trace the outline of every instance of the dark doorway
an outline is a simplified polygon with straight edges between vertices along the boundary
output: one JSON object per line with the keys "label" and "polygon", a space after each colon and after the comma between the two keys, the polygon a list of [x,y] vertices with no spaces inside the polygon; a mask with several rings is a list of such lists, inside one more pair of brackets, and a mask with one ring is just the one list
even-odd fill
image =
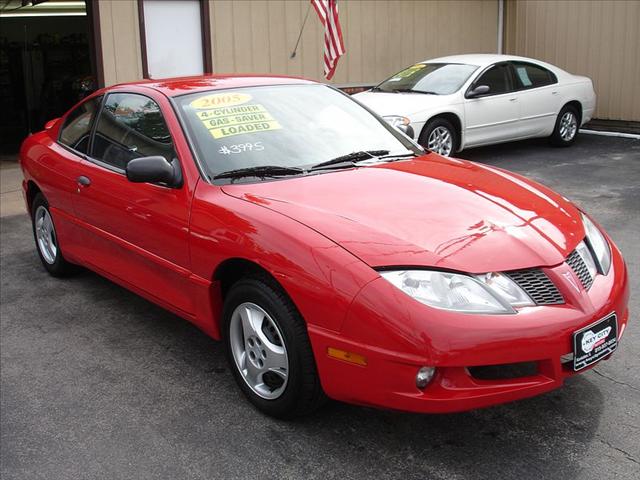
{"label": "dark doorway", "polygon": [[0,0],[0,152],[13,153],[17,151],[21,142],[29,133],[41,130],[48,120],[58,117],[79,100],[96,89],[95,56],[91,41],[91,16],[87,14],[87,7],[84,0],[69,1],[55,0]]}

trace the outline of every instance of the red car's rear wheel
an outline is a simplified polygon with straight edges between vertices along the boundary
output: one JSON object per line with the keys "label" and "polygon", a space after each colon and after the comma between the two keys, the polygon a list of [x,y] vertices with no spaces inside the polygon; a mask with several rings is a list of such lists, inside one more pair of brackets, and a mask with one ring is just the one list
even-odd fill
{"label": "red car's rear wheel", "polygon": [[50,274],[54,276],[63,276],[72,273],[76,270],[76,266],[68,262],[64,257],[61,250],[55,227],[49,208],[48,203],[42,194],[38,193],[35,197],[31,207],[33,232],[38,254],[43,265]]}

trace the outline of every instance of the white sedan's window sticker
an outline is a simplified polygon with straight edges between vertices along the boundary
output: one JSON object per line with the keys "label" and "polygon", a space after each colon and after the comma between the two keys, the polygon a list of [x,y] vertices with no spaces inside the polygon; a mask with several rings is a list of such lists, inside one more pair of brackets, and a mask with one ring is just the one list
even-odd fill
{"label": "white sedan's window sticker", "polygon": [[397,73],[390,81],[398,81],[402,79],[407,78],[413,75],[417,72],[426,67],[426,64],[416,64],[410,67],[409,67],[402,71]]}
{"label": "white sedan's window sticker", "polygon": [[532,82],[529,77],[527,72],[526,67],[516,67],[517,72],[520,79],[522,83],[525,87],[528,87],[532,85]]}

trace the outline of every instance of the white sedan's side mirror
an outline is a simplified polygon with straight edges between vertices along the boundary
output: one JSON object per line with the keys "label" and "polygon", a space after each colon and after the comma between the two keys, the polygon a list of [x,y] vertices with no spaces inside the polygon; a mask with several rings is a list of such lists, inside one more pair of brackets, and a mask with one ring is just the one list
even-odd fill
{"label": "white sedan's side mirror", "polygon": [[486,85],[479,85],[467,93],[467,98],[473,98],[481,96],[486,94],[490,92],[490,87]]}

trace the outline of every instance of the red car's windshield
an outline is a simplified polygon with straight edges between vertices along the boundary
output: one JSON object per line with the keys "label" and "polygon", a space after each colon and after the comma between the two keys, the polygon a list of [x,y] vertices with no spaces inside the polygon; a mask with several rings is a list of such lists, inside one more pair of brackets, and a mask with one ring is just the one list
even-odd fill
{"label": "red car's windshield", "polygon": [[349,97],[327,86],[314,84],[306,85],[266,86],[202,92],[178,97],[177,102],[179,113],[188,131],[197,155],[210,178],[222,173],[238,169],[261,166],[306,167],[357,151],[388,151],[392,153],[403,153],[416,148],[412,143]]}

